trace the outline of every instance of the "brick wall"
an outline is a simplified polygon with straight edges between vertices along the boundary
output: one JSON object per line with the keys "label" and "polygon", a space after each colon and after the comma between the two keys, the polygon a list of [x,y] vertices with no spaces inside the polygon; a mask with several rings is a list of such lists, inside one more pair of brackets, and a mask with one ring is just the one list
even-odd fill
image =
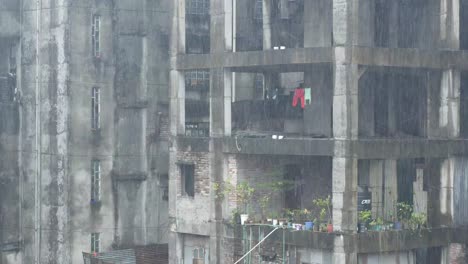
{"label": "brick wall", "polygon": [[449,248],[450,264],[464,264],[468,263],[467,254],[466,256],[467,249],[466,245],[458,244],[451,244]]}

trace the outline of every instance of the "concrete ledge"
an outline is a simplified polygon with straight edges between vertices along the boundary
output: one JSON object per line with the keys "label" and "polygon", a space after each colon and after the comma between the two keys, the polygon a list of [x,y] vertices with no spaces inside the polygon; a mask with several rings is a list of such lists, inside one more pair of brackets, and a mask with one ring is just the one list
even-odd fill
{"label": "concrete ledge", "polygon": [[184,223],[178,222],[177,225],[175,232],[179,233],[183,233],[192,235],[209,236],[210,236],[210,223],[196,223],[192,224],[188,223]]}
{"label": "concrete ledge", "polygon": [[334,241],[336,234],[330,233],[321,232],[299,231],[288,231],[286,233],[285,240],[288,245],[292,245],[307,248],[322,249],[329,250],[333,250],[334,246]]}
{"label": "concrete ledge", "polygon": [[352,47],[352,63],[363,65],[378,66],[406,67],[413,68],[425,68],[446,69],[451,68],[468,70],[468,51],[448,50],[431,50],[413,49],[391,48],[359,47]]}
{"label": "concrete ledge", "polygon": [[[258,72],[268,70],[288,72],[286,71],[302,71],[305,64],[333,63],[333,55],[335,47],[317,47],[315,48],[305,48],[278,50],[252,51],[250,52],[230,52],[214,54],[180,54],[177,58],[177,70],[184,70],[206,68],[230,68],[234,71]],[[349,63],[362,65],[417,68],[423,68],[444,69],[453,68],[463,70],[468,70],[468,51],[458,50],[431,50],[400,48],[384,48],[355,46],[351,48],[350,56],[347,59]]]}
{"label": "concrete ledge", "polygon": [[[184,137],[180,135],[177,139],[179,151],[204,152],[210,152],[210,140],[223,143],[223,153],[240,154],[265,155],[286,155],[309,156],[332,156],[336,155],[335,148],[339,146],[341,149],[349,148],[349,152],[355,157],[361,159],[382,159],[415,158],[424,157],[431,158],[446,157],[452,155],[468,155],[468,139],[426,139],[422,138],[406,139],[370,139],[344,140],[321,138],[286,138],[281,140],[277,140],[269,138],[242,137],[206,138]],[[341,151],[345,155],[345,151]]]}
{"label": "concrete ledge", "polygon": [[352,239],[354,242],[355,248],[350,248],[351,252],[363,253],[386,252],[391,252],[423,248],[445,246],[455,241],[453,234],[459,229],[445,228],[435,228],[437,229],[407,230],[396,231],[374,232],[369,232],[357,234]]}
{"label": "concrete ledge", "polygon": [[288,138],[280,140],[276,140],[269,138],[236,138],[225,137],[224,142],[224,152],[228,153],[243,154],[283,155],[299,155],[322,156],[333,156],[333,147],[334,145],[333,140],[325,139],[296,139]]}
{"label": "concrete ledge", "polygon": [[420,139],[361,139],[356,141],[352,141],[351,150],[357,157],[364,159],[380,159],[400,158],[435,157],[446,157],[449,155],[466,155],[468,152],[468,140],[458,139],[426,139],[422,138]]}
{"label": "concrete ledge", "polygon": [[[284,71],[303,71],[303,64],[328,63],[332,62],[333,47],[321,47],[319,48],[302,48],[296,49],[274,50],[227,53],[190,55],[186,54],[177,55],[177,69],[180,70],[218,68],[226,67],[227,68],[232,68],[233,71],[248,71],[257,72],[264,71],[266,67],[271,70]],[[301,67],[294,68],[293,65],[297,65]]]}
{"label": "concrete ledge", "polygon": [[209,152],[210,138],[192,137],[179,136],[177,139],[178,150],[180,151],[201,152]]}

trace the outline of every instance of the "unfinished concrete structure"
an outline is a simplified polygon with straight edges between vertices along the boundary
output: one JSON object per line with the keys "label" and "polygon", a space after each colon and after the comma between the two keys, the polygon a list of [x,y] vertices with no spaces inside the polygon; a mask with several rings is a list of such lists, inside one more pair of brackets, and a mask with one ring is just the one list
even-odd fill
{"label": "unfinished concrete structure", "polygon": [[[461,25],[468,23],[468,0],[218,0],[174,0],[171,54],[171,132],[173,139],[170,149],[169,210],[170,226],[170,263],[233,263],[246,253],[252,244],[246,244],[243,234],[228,224],[233,211],[242,206],[233,196],[219,197],[214,188],[227,182],[257,184],[274,181],[273,174],[295,182],[294,191],[272,194],[269,211],[278,211],[282,208],[312,208],[312,199],[332,195],[334,234],[285,231],[268,239],[283,246],[262,255],[257,252],[247,263],[457,263],[468,241],[466,230],[468,211],[466,194],[468,190],[468,125],[468,71],[468,30]],[[409,202],[416,212],[427,213],[429,230],[422,230],[416,235],[409,230],[357,233],[358,215],[358,194],[364,190],[371,192],[373,217],[391,218],[398,202]],[[291,105],[295,87],[311,87],[311,101],[303,107]],[[254,204],[250,215],[258,215],[259,206]]]}
{"label": "unfinished concrete structure", "polygon": [[83,263],[83,252],[96,252],[147,244],[167,243],[169,104],[169,59],[168,55],[172,5],[171,1],[55,0],[1,0],[0,5],[0,51],[1,111],[0,151],[1,155],[0,194],[0,264],[24,263]]}

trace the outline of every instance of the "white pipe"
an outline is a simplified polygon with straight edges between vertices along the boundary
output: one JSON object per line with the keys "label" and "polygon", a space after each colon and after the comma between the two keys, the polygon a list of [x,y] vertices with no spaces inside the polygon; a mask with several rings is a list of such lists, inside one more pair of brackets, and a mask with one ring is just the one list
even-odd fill
{"label": "white pipe", "polygon": [[41,236],[41,167],[41,144],[40,140],[41,136],[40,127],[41,127],[40,116],[40,79],[40,39],[41,5],[41,0],[36,0],[36,60],[35,93],[35,131],[36,135],[35,138],[36,160],[35,188],[35,236],[34,240],[35,252],[35,264],[40,264],[40,252],[41,248],[40,244]]}
{"label": "white pipe", "polygon": [[274,232],[280,228],[278,227],[277,227],[273,230],[267,235],[257,244],[247,252],[247,253],[234,263],[235,264],[239,263],[242,260],[247,256],[256,248]]}

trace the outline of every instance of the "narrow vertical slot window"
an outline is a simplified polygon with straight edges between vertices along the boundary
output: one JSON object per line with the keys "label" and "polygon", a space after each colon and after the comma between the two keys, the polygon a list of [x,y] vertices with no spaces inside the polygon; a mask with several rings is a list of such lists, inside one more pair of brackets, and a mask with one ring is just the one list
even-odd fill
{"label": "narrow vertical slot window", "polygon": [[101,54],[100,49],[100,32],[101,16],[99,15],[95,15],[93,16],[92,27],[92,44],[93,56],[97,58],[99,58]]}
{"label": "narrow vertical slot window", "polygon": [[100,129],[100,88],[96,87],[93,87],[92,90],[92,122],[91,126],[93,130],[97,130]]}
{"label": "narrow vertical slot window", "polygon": [[92,253],[96,253],[100,252],[100,233],[92,233],[91,236],[91,251]]}
{"label": "narrow vertical slot window", "polygon": [[91,170],[91,203],[95,203],[99,201],[100,201],[101,177],[101,168],[100,161],[98,160],[94,160],[92,161]]}

